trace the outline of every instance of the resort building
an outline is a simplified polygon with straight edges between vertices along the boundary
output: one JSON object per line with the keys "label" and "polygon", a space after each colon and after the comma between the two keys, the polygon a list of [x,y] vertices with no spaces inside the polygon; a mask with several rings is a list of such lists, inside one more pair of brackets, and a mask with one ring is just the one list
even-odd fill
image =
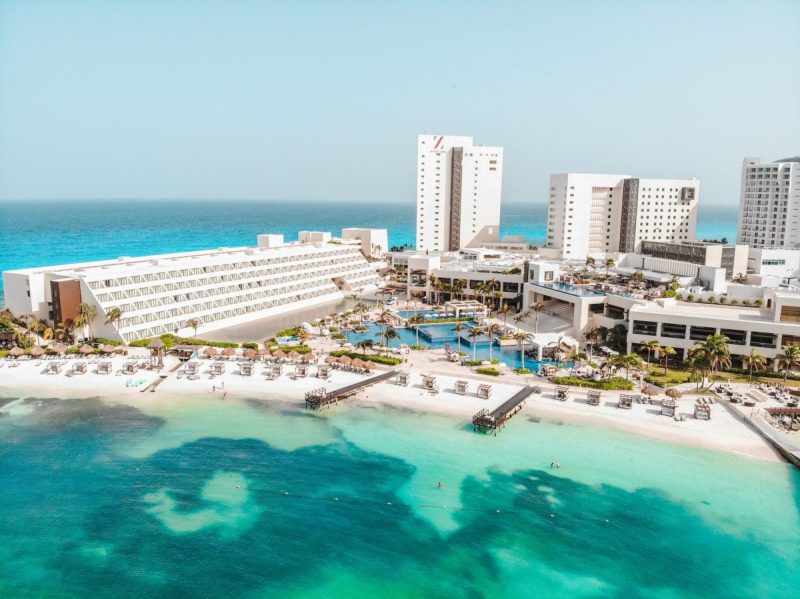
{"label": "resort building", "polygon": [[773,247],[800,247],[800,156],[762,164],[757,157],[744,158],[742,169],[740,208],[738,231],[738,243],[748,245],[752,248]]}
{"label": "resort building", "polygon": [[[336,244],[325,241],[285,244],[281,235],[259,235],[257,247],[229,248],[92,262],[9,271],[3,273],[6,305],[15,314],[29,314],[56,323],[74,319],[82,302],[96,307],[97,316],[90,325],[93,334],[126,342],[167,333],[195,334],[188,321],[193,318],[199,322],[198,333],[235,325],[280,313],[340,299],[345,295],[374,290],[381,280],[363,255],[359,244]],[[122,311],[119,320],[106,322],[113,307]]]}
{"label": "resort building", "polygon": [[639,252],[642,240],[678,243],[694,240],[699,196],[699,181],[695,179],[641,179],[623,175],[565,173],[551,175],[550,182],[547,235],[547,246],[559,250],[559,257],[565,259],[580,259],[590,255],[618,252]]}
{"label": "resort building", "polygon": [[[705,242],[678,242],[672,243],[653,241],[641,241],[640,253],[652,259],[648,263],[647,268],[653,270],[661,270],[665,272],[671,272],[669,262],[677,261],[692,265],[712,267],[725,269],[725,278],[729,279],[746,275],[748,267],[748,246],[740,245]],[[670,261],[660,265],[658,260]]]}
{"label": "resort building", "polygon": [[748,273],[758,275],[777,278],[780,282],[800,278],[800,248],[769,247],[751,248],[748,254]]}
{"label": "resort building", "polygon": [[474,146],[473,137],[436,135],[419,135],[417,146],[417,203],[416,246],[418,251],[452,251],[467,247],[475,247],[486,241],[496,241],[499,235],[502,180],[503,147]]}

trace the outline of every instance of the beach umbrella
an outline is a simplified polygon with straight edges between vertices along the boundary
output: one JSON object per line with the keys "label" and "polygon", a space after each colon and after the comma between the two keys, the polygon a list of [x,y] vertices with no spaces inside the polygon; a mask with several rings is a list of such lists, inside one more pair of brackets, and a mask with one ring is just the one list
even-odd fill
{"label": "beach umbrella", "polygon": [[86,355],[90,354],[94,352],[94,348],[87,344],[85,344],[80,348],[79,352],[84,355]]}
{"label": "beach umbrella", "polygon": [[370,361],[364,361],[364,367],[368,370],[372,370],[376,368],[376,364],[374,362]]}
{"label": "beach umbrella", "polygon": [[116,348],[111,345],[107,344],[102,347],[102,351],[105,353],[110,354],[115,352]]}
{"label": "beach umbrella", "polygon": [[53,347],[54,352],[58,354],[62,354],[66,352],[67,348],[67,346],[63,343],[58,343]]}
{"label": "beach umbrella", "polygon": [[286,356],[285,352],[284,352],[280,349],[273,352],[272,351],[272,355],[275,359],[280,360],[284,359]]}
{"label": "beach umbrella", "polygon": [[666,394],[668,396],[674,399],[678,399],[682,397],[682,393],[679,389],[672,387],[674,388],[667,389]]}
{"label": "beach umbrella", "polygon": [[647,395],[651,396],[655,396],[660,394],[660,390],[656,387],[652,386],[648,386],[644,388],[642,392]]}
{"label": "beach umbrella", "polygon": [[314,353],[309,352],[309,353],[304,354],[302,357],[302,361],[306,363],[311,363],[316,361],[316,357]]}
{"label": "beach umbrella", "polygon": [[243,353],[245,358],[251,359],[255,357],[257,355],[257,351],[254,349],[249,348],[243,351]]}
{"label": "beach umbrella", "polygon": [[300,356],[300,354],[296,351],[292,350],[288,355],[291,361],[297,361],[297,360]]}
{"label": "beach umbrella", "polygon": [[44,351],[41,347],[37,346],[36,346],[31,349],[31,355],[35,357],[39,357],[43,355]]}
{"label": "beach umbrella", "polygon": [[236,349],[231,347],[227,347],[222,350],[221,354],[224,356],[228,357],[236,355]]}
{"label": "beach umbrella", "polygon": [[163,349],[165,346],[164,342],[160,339],[159,338],[155,338],[148,344],[148,348],[153,349]]}
{"label": "beach umbrella", "polygon": [[23,350],[19,347],[15,346],[10,349],[9,355],[16,358],[24,354],[24,350]]}
{"label": "beach umbrella", "polygon": [[328,355],[324,360],[326,364],[333,364],[338,363],[338,358],[333,356]]}
{"label": "beach umbrella", "polygon": [[362,368],[364,367],[364,363],[361,359],[357,358],[353,360],[351,364],[354,368]]}
{"label": "beach umbrella", "polygon": [[207,357],[213,357],[218,355],[218,351],[216,348],[212,347],[208,347],[203,350],[203,354]]}
{"label": "beach umbrella", "polygon": [[344,365],[348,365],[352,364],[353,360],[347,356],[341,356],[338,361],[339,363]]}

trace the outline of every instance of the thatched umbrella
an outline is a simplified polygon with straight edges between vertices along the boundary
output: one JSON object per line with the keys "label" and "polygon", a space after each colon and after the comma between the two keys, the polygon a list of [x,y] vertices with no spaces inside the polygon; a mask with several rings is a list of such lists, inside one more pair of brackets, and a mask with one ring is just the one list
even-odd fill
{"label": "thatched umbrella", "polygon": [[40,347],[36,346],[31,349],[31,355],[35,357],[40,357],[44,354],[44,350]]}
{"label": "thatched umbrella", "polygon": [[310,352],[305,354],[301,358],[304,363],[311,363],[315,362],[317,358],[314,353]]}
{"label": "thatched umbrella", "polygon": [[80,348],[79,352],[84,355],[88,355],[92,353],[94,353],[94,348],[87,344],[85,344]]}
{"label": "thatched umbrella", "polygon": [[257,351],[256,350],[251,348],[246,348],[243,353],[244,357],[248,359],[252,359],[257,355]]}
{"label": "thatched umbrella", "polygon": [[370,361],[364,361],[364,367],[368,370],[373,370],[376,368],[376,364],[374,362]]}
{"label": "thatched umbrella", "polygon": [[666,395],[673,399],[678,399],[682,397],[682,392],[678,389],[674,387],[666,390]]}
{"label": "thatched umbrella", "polygon": [[285,359],[286,355],[285,352],[279,349],[273,352],[272,351],[272,355],[275,359],[280,360]]}
{"label": "thatched umbrella", "polygon": [[338,360],[339,363],[344,365],[348,365],[352,364],[353,360],[350,357],[346,356],[341,356]]}
{"label": "thatched umbrella", "polygon": [[289,359],[294,362],[297,361],[300,356],[300,354],[296,351],[292,350],[288,355]]}
{"label": "thatched umbrella", "polygon": [[24,354],[24,350],[17,346],[15,346],[10,349],[9,355],[16,358],[21,356]]}
{"label": "thatched umbrella", "polygon": [[357,358],[353,360],[351,364],[353,368],[362,368],[364,367],[364,363],[361,359]]}
{"label": "thatched umbrella", "polygon": [[217,356],[219,352],[216,348],[212,347],[208,347],[203,350],[203,355],[207,357],[213,357]]}
{"label": "thatched umbrella", "polygon": [[662,392],[656,387],[651,385],[646,387],[642,390],[643,393],[650,396],[656,396],[660,394]]}
{"label": "thatched umbrella", "polygon": [[165,344],[162,340],[158,338],[154,338],[148,345],[148,348],[153,349],[163,349],[165,348]]}
{"label": "thatched umbrella", "polygon": [[102,347],[102,351],[107,354],[110,354],[115,353],[116,349],[115,347],[109,344],[107,344]]}
{"label": "thatched umbrella", "polygon": [[333,364],[338,363],[338,358],[330,355],[325,358],[325,363],[330,365]]}
{"label": "thatched umbrella", "polygon": [[228,357],[235,356],[236,352],[235,348],[229,347],[227,347],[222,350],[221,354],[224,356]]}
{"label": "thatched umbrella", "polygon": [[62,354],[66,352],[67,350],[67,346],[63,343],[57,343],[54,347],[53,349],[56,354]]}

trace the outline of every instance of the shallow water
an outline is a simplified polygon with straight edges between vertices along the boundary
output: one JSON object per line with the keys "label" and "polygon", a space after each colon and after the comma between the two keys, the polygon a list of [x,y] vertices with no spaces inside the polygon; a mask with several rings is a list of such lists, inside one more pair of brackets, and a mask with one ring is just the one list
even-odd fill
{"label": "shallow water", "polygon": [[134,407],[100,399],[15,400],[0,405],[0,597],[421,597],[543,596],[550,597],[789,597],[800,585],[800,475],[790,467],[673,445],[605,429],[528,419],[520,414],[496,437],[475,434],[461,420],[394,409],[345,404],[317,415],[265,400],[166,397]]}

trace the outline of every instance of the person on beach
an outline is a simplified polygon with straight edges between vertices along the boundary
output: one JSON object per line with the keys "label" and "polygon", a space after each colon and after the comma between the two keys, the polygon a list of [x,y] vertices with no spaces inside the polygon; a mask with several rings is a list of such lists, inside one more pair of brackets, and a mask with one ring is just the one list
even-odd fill
{"label": "person on beach", "polygon": [[227,391],[225,391],[223,395],[223,400],[226,401],[227,399]]}
{"label": "person on beach", "polygon": [[216,385],[213,385],[212,388],[212,393],[215,393],[216,391]]}

